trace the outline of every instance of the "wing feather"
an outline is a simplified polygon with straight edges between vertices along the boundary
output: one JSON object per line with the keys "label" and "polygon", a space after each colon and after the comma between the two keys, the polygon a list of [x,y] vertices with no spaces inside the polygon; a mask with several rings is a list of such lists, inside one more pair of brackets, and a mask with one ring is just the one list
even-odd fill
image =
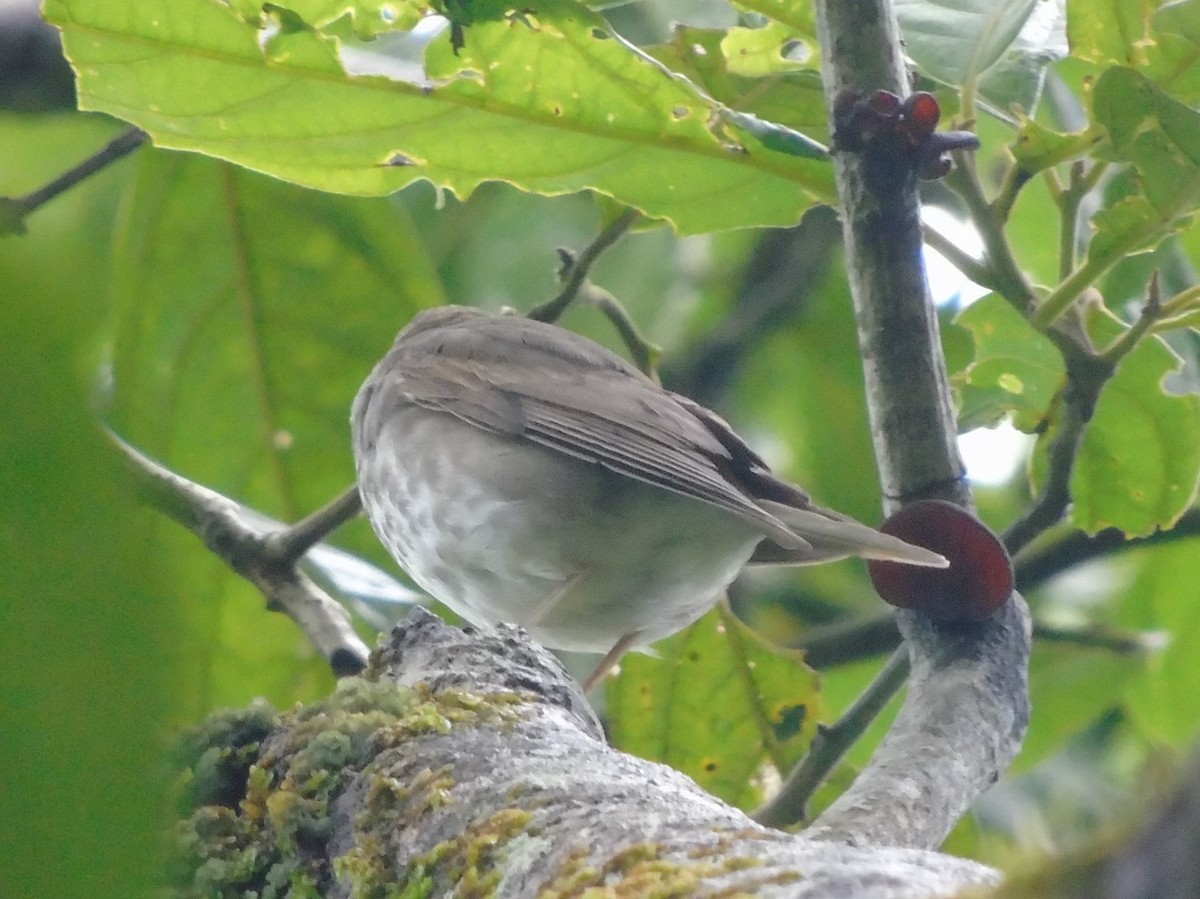
{"label": "wing feather", "polygon": [[[639,481],[727,509],[785,547],[804,548],[806,542],[732,483],[721,471],[732,460],[728,449],[673,396],[646,379],[618,369],[559,369],[549,366],[525,366],[520,371],[494,360],[486,366],[486,378],[480,362],[439,355],[417,360],[395,359],[384,374],[386,393],[398,394],[411,403],[450,414],[478,427],[516,437],[601,466]],[[611,379],[620,381],[620,390],[612,389]]]}

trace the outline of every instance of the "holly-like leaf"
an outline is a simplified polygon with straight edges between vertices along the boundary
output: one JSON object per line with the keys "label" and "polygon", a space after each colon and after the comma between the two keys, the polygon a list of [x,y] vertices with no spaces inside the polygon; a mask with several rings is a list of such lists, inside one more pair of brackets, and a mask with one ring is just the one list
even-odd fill
{"label": "holly-like leaf", "polygon": [[1025,173],[1032,175],[1056,165],[1082,157],[1089,153],[1096,144],[1105,139],[1105,134],[1102,129],[1096,128],[1085,129],[1079,132],[1065,133],[1055,131],[1025,116],[1019,116],[1016,136],[1010,146],[1011,152]]}
{"label": "holly-like leaf", "polygon": [[1168,96],[1143,75],[1129,68],[1117,67],[1106,70],[1094,89],[1093,116],[1110,136],[1112,155],[1136,167],[1138,191],[1099,211],[1091,220],[1095,233],[1088,247],[1089,263],[1104,267],[1129,254],[1152,249],[1166,236],[1186,227],[1194,218],[1196,205],[1200,198],[1200,113]]}
{"label": "holly-like leaf", "polygon": [[1060,354],[1050,341],[998,295],[993,294],[967,307],[956,319],[956,323],[972,332],[975,343],[974,361],[955,380],[960,399],[959,430],[964,432],[977,427],[994,425],[1011,412],[1015,428],[1031,433],[1039,428],[1064,381],[1065,371]]}
{"label": "holly-like leaf", "polygon": [[795,222],[815,198],[833,197],[832,165],[816,151],[803,158],[792,144],[776,149],[726,117],[710,98],[613,34],[602,17],[571,0],[489,5],[485,15],[474,3],[447,9],[459,30],[460,50],[445,33],[432,39],[420,64],[384,75],[349,76],[343,67],[346,38],[341,20],[321,26],[330,13],[327,3],[306,10],[313,22],[291,8],[272,7],[276,30],[262,32],[232,9],[209,0],[50,0],[46,15],[63,29],[66,50],[76,70],[81,106],[123,117],[148,131],[159,146],[203,152],[307,186],[361,195],[386,194],[422,178],[466,196],[485,180],[504,180],[528,191],[552,195],[591,189],[673,223],[682,233]]}
{"label": "holly-like leaf", "polygon": [[666,763],[694,778],[704,789],[742,808],[755,807],[763,797],[756,776],[767,763],[786,772],[798,759],[813,737],[821,712],[818,675],[804,665],[800,654],[772,648],[722,607],[713,610],[688,629],[655,645],[657,656],[631,655],[623,659],[620,676],[611,681],[607,692],[613,745],[642,757]]}

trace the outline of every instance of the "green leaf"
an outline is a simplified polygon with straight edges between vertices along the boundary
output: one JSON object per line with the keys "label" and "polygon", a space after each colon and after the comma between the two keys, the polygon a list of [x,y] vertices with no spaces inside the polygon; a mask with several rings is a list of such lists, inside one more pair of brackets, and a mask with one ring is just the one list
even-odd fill
{"label": "green leaf", "polygon": [[1066,54],[1054,4],[1038,4],[1037,0],[897,0],[895,8],[904,38],[905,49],[925,76],[954,87],[978,80],[981,94],[1005,113],[1014,102],[1029,111],[1035,107],[1047,65]]}
{"label": "green leaf", "polygon": [[756,13],[770,20],[787,26],[793,34],[815,36],[815,28],[812,3],[802,0],[733,0],[735,6],[741,9]]}
{"label": "green leaf", "polygon": [[1154,44],[1148,53],[1149,57],[1141,72],[1177,99],[1190,104],[1200,101],[1200,41],[1200,0],[1176,0],[1164,3],[1152,14],[1151,21]]}
{"label": "green leaf", "polygon": [[1018,117],[1018,131],[1010,147],[1014,157],[1024,171],[1031,175],[1052,167],[1087,155],[1105,135],[1098,129],[1086,129],[1080,132],[1064,133],[1055,131],[1023,115]]}
{"label": "green leaf", "polygon": [[207,0],[153,0],[132,6],[121,0],[50,0],[46,15],[63,29],[65,45],[77,73],[81,106],[124,117],[148,131],[158,145],[207,153],[296,183],[344,193],[378,196],[423,178],[465,197],[485,180],[504,180],[529,191],[550,195],[592,189],[671,222],[683,233],[794,222],[814,198],[834,195],[829,162],[774,151],[752,134],[721,117],[711,100],[613,34],[602,17],[569,0],[547,0],[509,8],[503,17],[473,18],[458,56],[444,34],[428,44],[424,73],[399,81],[376,75],[347,76],[337,53],[344,43],[335,26],[282,28],[260,49],[258,32],[226,7]]}
{"label": "green leaf", "polygon": [[[348,407],[360,383],[416,309],[441,301],[440,287],[422,245],[399,206],[383,199],[359,200],[308,191],[201,157],[152,152],[140,157],[112,254],[114,308],[108,419],[122,435],[181,474],[286,521],[294,521],[333,498],[354,480],[348,433]],[[215,560],[195,537],[165,522],[158,536],[160,551],[187,566],[174,597],[203,636],[192,648],[196,711],[264,695],[283,705],[315,695],[327,686],[328,670],[288,619],[264,609],[261,595]],[[377,560],[386,558],[364,528],[351,538],[339,534],[339,543]]]}
{"label": "green leaf", "polygon": [[1122,197],[1096,213],[1091,222],[1094,232],[1088,247],[1088,267],[1101,272],[1131,254],[1152,250],[1166,237],[1187,227],[1194,219],[1200,196],[1200,114],[1164,93],[1144,76],[1130,68],[1115,67],[1106,70],[1095,86],[1092,107],[1095,122],[1107,130],[1112,146],[1104,155],[1132,164],[1137,175]]}
{"label": "green leaf", "polygon": [[607,695],[613,743],[618,748],[651,760],[662,761],[694,778],[706,790],[742,808],[754,807],[763,799],[759,775],[768,763],[784,772],[792,766],[810,742],[821,714],[818,676],[804,665],[799,653],[787,652],[767,645],[721,606],[684,631],[655,645],[657,656],[631,655],[623,659],[620,675],[609,683]]}
{"label": "green leaf", "polygon": [[1137,564],[1122,595],[1118,624],[1143,631],[1163,633],[1165,645],[1151,657],[1140,674],[1129,683],[1123,695],[1130,714],[1151,737],[1182,749],[1195,739],[1200,722],[1200,704],[1193,701],[1200,692],[1200,667],[1195,663],[1200,651],[1200,604],[1185,586],[1200,582],[1200,558],[1193,543],[1185,541],[1171,545],[1140,549],[1135,552]]}
{"label": "green leaf", "polygon": [[680,26],[674,29],[669,43],[650,47],[646,51],[669,68],[688,78],[711,97],[732,109],[755,115],[768,122],[780,123],[803,133],[814,140],[828,142],[829,133],[823,88],[818,72],[811,70],[779,72],[766,77],[750,77],[735,72],[733,62],[726,57],[728,31]]}
{"label": "green leaf", "polygon": [[1059,353],[1052,343],[998,295],[993,294],[967,307],[956,319],[957,324],[970,330],[975,340],[975,360],[954,381],[959,393],[959,430],[965,432],[976,427],[993,425],[1012,412],[1014,427],[1030,433],[1038,429],[1064,381],[1065,370]]}
{"label": "green leaf", "polygon": [[721,43],[721,50],[729,72],[735,75],[749,77],[759,77],[797,71],[815,64],[817,59],[814,49],[810,47],[809,58],[801,63],[784,54],[784,50],[796,39],[792,28],[778,22],[769,22],[761,28],[736,27],[729,29]]}
{"label": "green leaf", "polygon": [[1147,196],[1156,210],[1165,215],[1176,212],[1182,204],[1194,200],[1200,189],[1200,176],[1196,173],[1200,162],[1200,113],[1168,96],[1141,73],[1129,68],[1116,67],[1105,71],[1096,85],[1093,100],[1093,114],[1097,122],[1107,129],[1117,158],[1134,164],[1138,169]]}
{"label": "green leaf", "polygon": [[[65,193],[30,216],[26,236],[0,241],[4,325],[0,331],[0,565],[5,577],[0,610],[0,754],[6,767],[0,877],[5,895],[35,897],[85,896],[106,899],[151,894],[161,883],[161,838],[167,815],[160,752],[169,727],[181,719],[179,696],[189,673],[179,657],[192,635],[170,591],[179,570],[174,559],[154,554],[149,539],[155,516],[134,504],[130,485],[92,414],[90,392],[98,332],[107,312],[104,289],[109,223],[129,168],[125,162]],[[0,195],[24,195],[103,145],[117,133],[111,120],[67,114],[19,115],[0,112]]]}
{"label": "green leaf", "polygon": [[1138,656],[1117,654],[1107,649],[1087,648],[1065,644],[1035,641],[1031,655],[1029,672],[1031,709],[1030,722],[1021,750],[1010,771],[1015,774],[1025,771],[1061,750],[1065,742],[1089,726],[1103,713],[1119,705],[1122,690],[1137,676],[1145,661]]}
{"label": "green leaf", "polygon": [[1068,54],[1065,10],[1056,2],[1036,4],[1017,37],[996,63],[986,71],[980,81],[979,91],[981,96],[988,101],[1002,114],[1014,109],[1032,114],[1037,108],[1049,67]]}
{"label": "green leaf", "polygon": [[1142,0],[1067,0],[1068,18],[1068,37],[1072,55],[1093,63],[1113,63],[1121,65],[1134,65],[1145,62],[1144,50],[1150,43],[1148,32],[1148,16],[1154,7]]}
{"label": "green leaf", "polygon": [[1131,66],[1181,101],[1192,103],[1200,98],[1200,40],[1200,0],[1179,0],[1158,5],[1135,0],[1108,0],[1098,3],[1087,0],[1068,0],[1068,33],[1072,54],[1093,63]]}
{"label": "green leaf", "polygon": [[[1112,526],[1132,535],[1145,535],[1171,526],[1194,500],[1200,471],[1200,397],[1195,394],[1173,395],[1163,387],[1164,378],[1180,369],[1182,361],[1160,338],[1146,337],[1121,362],[1116,373],[1103,390],[1094,415],[1086,429],[1071,481],[1074,524],[1091,534]],[[1126,330],[1126,326],[1105,310],[1095,309],[1087,326],[1098,346],[1107,345]]]}

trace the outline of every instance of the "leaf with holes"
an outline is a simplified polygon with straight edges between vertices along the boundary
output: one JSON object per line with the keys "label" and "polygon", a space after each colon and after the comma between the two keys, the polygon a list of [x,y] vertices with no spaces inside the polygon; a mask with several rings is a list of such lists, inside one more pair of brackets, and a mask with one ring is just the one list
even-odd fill
{"label": "leaf with holes", "polygon": [[[75,68],[81,105],[128,119],[149,132],[157,145],[206,153],[303,185],[356,195],[383,195],[423,178],[465,196],[486,180],[501,180],[547,196],[592,189],[674,224],[683,233],[795,222],[814,199],[833,197],[833,169],[820,149],[795,142],[770,143],[722,115],[722,110],[695,87],[617,37],[601,16],[570,0],[536,0],[527,4],[471,4],[469,20],[456,18],[457,54],[449,36],[432,27],[406,32],[412,17],[397,15],[398,29],[363,43],[343,18],[329,22],[329,4],[303,4],[306,15],[274,5],[255,15],[206,0],[49,0],[46,15],[62,28],[66,50]],[[409,40],[404,58],[388,39]]]}
{"label": "leaf with holes", "polygon": [[953,379],[959,395],[959,430],[964,432],[977,427],[995,425],[1007,414],[1012,413],[1014,426],[1031,434],[1039,427],[1063,383],[1064,367],[1056,347],[998,295],[993,294],[973,304],[959,314],[955,324],[969,329],[975,341],[975,360]]}
{"label": "leaf with holes", "polygon": [[613,744],[619,748],[651,760],[662,761],[694,778],[704,789],[740,807],[749,809],[761,803],[762,791],[759,775],[768,763],[786,773],[810,742],[821,714],[818,676],[804,665],[800,655],[770,647],[722,607],[713,610],[687,630],[655,645],[657,656],[631,655],[623,659],[620,675],[610,682],[607,694]]}
{"label": "leaf with holes", "polygon": [[1131,163],[1137,170],[1139,191],[1098,212],[1092,221],[1096,232],[1088,249],[1089,260],[1115,260],[1130,253],[1152,249],[1162,238],[1189,225],[1200,199],[1200,113],[1166,95],[1143,75],[1133,69],[1118,67],[1107,70],[1094,87],[1093,118],[1109,132],[1112,153],[1118,160]]}

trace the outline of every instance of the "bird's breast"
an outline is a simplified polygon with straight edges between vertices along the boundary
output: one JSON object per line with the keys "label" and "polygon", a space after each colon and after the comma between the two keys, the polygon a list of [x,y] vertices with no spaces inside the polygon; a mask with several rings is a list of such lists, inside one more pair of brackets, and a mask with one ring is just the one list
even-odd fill
{"label": "bird's breast", "polygon": [[355,446],[365,510],[377,534],[411,577],[426,591],[475,624],[505,622],[526,625],[537,640],[551,647],[603,652],[625,634],[640,631],[648,643],[700,616],[746,562],[762,536],[727,511],[638,481],[516,437],[491,433],[443,413],[403,404],[383,423],[372,445]]}

